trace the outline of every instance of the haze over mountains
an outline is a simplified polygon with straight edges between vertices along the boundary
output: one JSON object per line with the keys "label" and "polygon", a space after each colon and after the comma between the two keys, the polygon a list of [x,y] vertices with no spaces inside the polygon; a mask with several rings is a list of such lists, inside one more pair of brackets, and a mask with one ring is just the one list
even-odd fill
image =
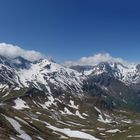
{"label": "haze over mountains", "polygon": [[35,51],[28,51],[9,44],[2,43],[0,46],[0,131],[0,139],[5,140],[14,140],[12,139],[21,140],[29,140],[33,139],[42,140],[68,139],[72,140],[79,139],[95,140],[104,139],[110,140],[135,138],[139,136],[138,128],[140,127],[139,113],[140,111],[140,65],[138,64],[130,63],[119,58],[114,58],[108,54],[97,54],[91,57],[84,57],[77,61],[73,62],[72,61],[66,62],[62,65],[49,59],[40,53]]}

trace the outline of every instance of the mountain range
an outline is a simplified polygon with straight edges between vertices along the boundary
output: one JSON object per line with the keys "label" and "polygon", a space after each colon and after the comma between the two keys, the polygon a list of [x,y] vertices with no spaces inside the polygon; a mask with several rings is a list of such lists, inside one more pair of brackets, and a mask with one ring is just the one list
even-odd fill
{"label": "mountain range", "polygon": [[0,139],[3,140],[53,140],[64,139],[76,140],[80,139],[95,140],[115,140],[122,139],[120,140],[132,139],[136,140],[139,139],[140,118],[140,64],[129,64],[117,62],[101,62],[92,66],[88,65],[86,66],[76,65],[68,67],[57,63],[52,60],[46,59],[41,59],[34,61],[30,61],[22,57],[9,58],[1,55],[0,58]]}

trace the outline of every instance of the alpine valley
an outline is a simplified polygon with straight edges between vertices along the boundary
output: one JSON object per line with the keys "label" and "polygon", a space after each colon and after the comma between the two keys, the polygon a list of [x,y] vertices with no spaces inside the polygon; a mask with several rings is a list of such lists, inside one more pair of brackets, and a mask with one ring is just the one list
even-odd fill
{"label": "alpine valley", "polygon": [[74,140],[140,140],[140,65],[131,64],[129,65],[117,62],[102,62],[98,64],[90,66],[85,66],[75,65],[68,68],[53,61],[48,59],[40,59],[36,61],[30,61],[22,57],[11,58],[0,55],[0,140]]}

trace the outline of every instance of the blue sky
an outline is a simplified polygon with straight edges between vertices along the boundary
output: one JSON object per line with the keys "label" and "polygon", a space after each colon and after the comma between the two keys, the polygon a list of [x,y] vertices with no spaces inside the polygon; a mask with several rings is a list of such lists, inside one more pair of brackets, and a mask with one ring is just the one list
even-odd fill
{"label": "blue sky", "polygon": [[100,53],[105,52],[109,53],[115,57],[120,57],[130,61],[140,61],[140,9],[140,0],[119,0],[115,1],[111,0],[0,0],[0,42],[10,43],[21,47],[25,49],[31,49],[39,51],[56,59],[57,61],[62,62],[66,60],[76,60],[84,56],[90,56],[96,53]]}

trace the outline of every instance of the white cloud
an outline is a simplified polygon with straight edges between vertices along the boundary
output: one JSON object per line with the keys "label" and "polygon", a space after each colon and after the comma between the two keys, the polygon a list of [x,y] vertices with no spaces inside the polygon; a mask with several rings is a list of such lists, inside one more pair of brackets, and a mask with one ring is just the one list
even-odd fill
{"label": "white cloud", "polygon": [[109,53],[98,53],[100,54],[96,54],[92,56],[87,57],[83,57],[76,61],[68,61],[64,62],[64,65],[68,66],[79,65],[92,65],[93,66],[100,63],[101,62],[117,62],[127,64],[129,63],[121,58],[116,58],[112,57]]}
{"label": "white cloud", "polygon": [[28,60],[33,61],[40,59],[45,57],[45,56],[38,52],[33,50],[25,50],[17,46],[11,44],[1,43],[0,44],[0,55],[11,58],[15,58],[19,56],[20,56]]}

